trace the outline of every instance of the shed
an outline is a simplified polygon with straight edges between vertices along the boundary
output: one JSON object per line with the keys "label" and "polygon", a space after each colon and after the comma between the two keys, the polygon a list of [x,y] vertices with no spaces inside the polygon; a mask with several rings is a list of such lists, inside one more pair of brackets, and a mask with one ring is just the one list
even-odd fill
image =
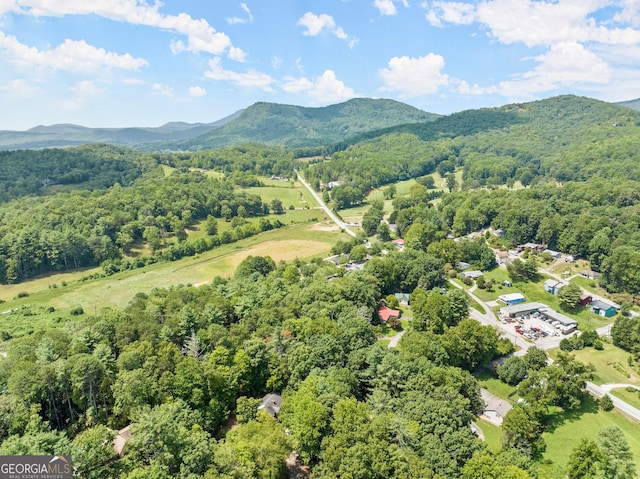
{"label": "shed", "polygon": [[126,443],[132,436],[130,430],[130,426],[126,426],[126,427],[118,431],[118,435],[114,438],[113,443],[114,450],[118,456],[122,457],[125,449]]}
{"label": "shed", "polygon": [[553,258],[557,259],[561,258],[562,254],[559,252],[553,250],[547,249],[546,249],[541,253],[547,253],[553,257]]}
{"label": "shed", "polygon": [[615,306],[600,300],[593,300],[591,303],[591,311],[601,316],[606,317],[610,317],[615,315],[617,311]]}
{"label": "shed", "polygon": [[520,293],[510,293],[508,294],[500,295],[498,298],[499,301],[508,306],[509,306],[524,302],[527,299]]}

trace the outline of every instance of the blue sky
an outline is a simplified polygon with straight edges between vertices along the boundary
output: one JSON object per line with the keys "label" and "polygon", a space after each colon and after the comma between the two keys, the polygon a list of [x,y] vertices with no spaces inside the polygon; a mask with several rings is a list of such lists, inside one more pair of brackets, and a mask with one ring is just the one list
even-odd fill
{"label": "blue sky", "polygon": [[392,98],[431,112],[446,113],[572,93],[614,102],[640,98],[640,0],[501,0],[467,1],[377,0],[167,0],[155,3],[143,0],[0,0],[0,129],[23,130],[40,124],[73,123],[94,127],[157,126],[169,121],[212,122],[259,101],[319,107],[357,97]]}

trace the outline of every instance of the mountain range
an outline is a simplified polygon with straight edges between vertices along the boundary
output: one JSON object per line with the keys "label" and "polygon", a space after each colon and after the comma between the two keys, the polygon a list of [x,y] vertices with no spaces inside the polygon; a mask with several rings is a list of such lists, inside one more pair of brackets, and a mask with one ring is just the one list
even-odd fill
{"label": "mountain range", "polygon": [[[38,126],[25,131],[0,131],[0,150],[34,149],[104,143],[127,146],[148,151],[192,151],[248,143],[259,143],[297,148],[325,146],[367,136],[369,132],[390,129],[403,125],[416,126],[436,120],[440,115],[426,112],[395,100],[358,98],[330,106],[315,108],[260,102],[212,123],[197,123],[171,122],[159,127],[91,128],[70,124],[59,124],[48,126]],[[640,99],[617,103],[621,105],[640,111]]]}

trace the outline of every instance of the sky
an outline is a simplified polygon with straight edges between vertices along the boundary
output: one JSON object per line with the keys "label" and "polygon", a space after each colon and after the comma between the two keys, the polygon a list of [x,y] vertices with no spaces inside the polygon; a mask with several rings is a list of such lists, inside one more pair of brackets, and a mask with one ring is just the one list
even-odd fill
{"label": "sky", "polygon": [[466,1],[381,0],[179,0],[0,0],[0,130],[23,130],[39,125],[73,123],[91,127],[159,126],[170,121],[213,122],[259,101],[317,107],[342,102],[354,97],[391,98],[433,113],[447,114],[462,110],[535,100],[568,93],[614,102],[640,98],[640,0],[500,0]]}

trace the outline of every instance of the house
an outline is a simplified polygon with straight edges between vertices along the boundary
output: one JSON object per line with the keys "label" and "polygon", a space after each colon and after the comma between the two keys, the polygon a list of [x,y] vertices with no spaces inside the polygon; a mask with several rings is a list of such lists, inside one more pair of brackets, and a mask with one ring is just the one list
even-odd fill
{"label": "house", "polygon": [[331,189],[341,186],[342,183],[339,181],[333,181],[326,183],[325,187],[330,190]]}
{"label": "house", "polygon": [[566,285],[565,284],[565,283],[551,279],[549,279],[544,282],[544,290],[554,295],[557,295],[559,290]]}
{"label": "house", "polygon": [[482,272],[478,270],[473,270],[471,271],[464,271],[462,274],[464,278],[469,278],[474,280],[484,275],[483,274]]}
{"label": "house", "polygon": [[126,427],[118,431],[118,435],[114,438],[113,443],[114,450],[118,456],[122,457],[127,442],[132,436],[130,430],[130,426],[126,426]]}
{"label": "house", "polygon": [[402,313],[398,310],[393,309],[386,307],[388,306],[383,306],[378,309],[378,315],[383,322],[387,322],[389,319],[394,318],[399,319],[401,314]]}
{"label": "house", "polygon": [[552,250],[548,249],[544,249],[542,253],[547,253],[551,256],[556,259],[558,259],[562,257],[562,254],[559,252]]}
{"label": "house", "polygon": [[521,293],[511,293],[507,294],[501,295],[498,298],[499,301],[508,306],[511,306],[519,303],[523,303],[526,299]]}
{"label": "house", "polygon": [[460,271],[464,271],[468,269],[470,266],[470,264],[466,262],[460,261],[458,262],[456,262],[455,265]]}
{"label": "house", "polygon": [[397,249],[401,251],[403,250],[405,246],[405,242],[404,239],[400,238],[396,238],[398,239],[394,239],[392,242],[396,247]]}
{"label": "house", "polygon": [[606,317],[610,317],[615,315],[617,311],[616,307],[613,305],[600,300],[592,300],[591,303],[591,311],[601,316]]}
{"label": "house", "polygon": [[518,245],[517,248],[520,251],[529,250],[536,251],[540,252],[545,249],[544,245],[529,242],[521,245]]}
{"label": "house", "polygon": [[497,251],[496,254],[496,261],[499,265],[501,264],[505,264],[509,263],[509,252],[507,251]]}
{"label": "house", "polygon": [[600,273],[590,270],[585,270],[578,273],[582,276],[588,279],[594,280],[598,278],[600,275]]}
{"label": "house", "polygon": [[494,231],[494,233],[495,235],[501,238],[504,238],[505,234],[504,230],[500,229],[498,229]]}
{"label": "house", "polygon": [[258,410],[264,410],[270,415],[276,417],[279,413],[282,402],[282,396],[276,393],[269,393],[263,397],[262,402],[258,408]]}
{"label": "house", "polygon": [[394,293],[394,295],[398,301],[399,305],[409,305],[410,303],[410,294],[408,293]]}

